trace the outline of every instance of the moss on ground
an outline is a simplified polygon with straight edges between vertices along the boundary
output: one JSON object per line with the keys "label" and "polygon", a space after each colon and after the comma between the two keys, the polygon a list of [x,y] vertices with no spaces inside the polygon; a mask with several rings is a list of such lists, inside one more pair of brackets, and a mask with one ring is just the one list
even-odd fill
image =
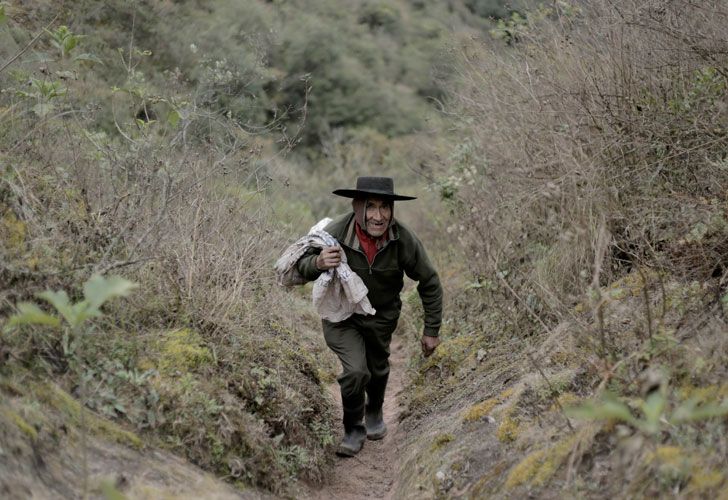
{"label": "moss on ground", "polygon": [[520,422],[511,416],[512,411],[508,411],[505,415],[497,430],[496,435],[499,441],[506,443],[512,442],[516,440],[520,433]]}
{"label": "moss on ground", "polygon": [[548,409],[551,411],[560,411],[565,408],[575,406],[582,398],[570,392],[564,392],[558,396],[555,400],[553,405]]}
{"label": "moss on ground", "polygon": [[706,462],[706,458],[697,452],[676,445],[663,445],[646,454],[644,461],[648,471],[657,476],[664,485],[686,484],[685,493],[690,498],[703,498],[714,497],[717,489],[723,485],[726,480],[726,476],[723,470],[710,465]]}
{"label": "moss on ground", "polygon": [[2,211],[2,205],[0,205],[0,240],[5,244],[3,245],[12,255],[16,255],[22,251],[25,243],[26,238],[27,228],[24,222],[18,219],[14,213],[8,209]]}
{"label": "moss on ground", "polygon": [[425,362],[421,370],[426,371],[430,368],[437,367],[442,369],[446,369],[451,372],[455,371],[460,364],[473,352],[473,348],[478,339],[476,336],[466,335],[456,337],[444,340],[430,357]]}
{"label": "moss on ground", "polygon": [[696,470],[691,476],[688,486],[688,493],[691,495],[703,497],[707,492],[711,491],[720,486],[725,482],[726,478],[724,471],[713,469],[709,469],[705,470]]}
{"label": "moss on ground", "polygon": [[679,396],[683,400],[693,399],[698,404],[704,404],[708,402],[716,402],[716,401],[728,398],[728,384],[713,385],[703,386],[682,385],[677,391]]}
{"label": "moss on ground", "polygon": [[469,422],[477,421],[489,414],[494,407],[500,403],[497,398],[491,398],[475,405],[470,408],[464,413],[463,418],[464,421]]}
{"label": "moss on ground", "polygon": [[449,433],[444,434],[440,434],[436,436],[433,440],[431,447],[430,446],[431,451],[436,451],[443,447],[454,440],[454,436]]}
{"label": "moss on ground", "polygon": [[0,411],[0,415],[8,419],[25,435],[33,441],[36,441],[38,437],[38,433],[36,429],[31,425],[19,414],[13,410],[9,408],[2,408]]}
{"label": "moss on ground", "polygon": [[571,435],[566,437],[552,446],[540,449],[528,455],[510,470],[504,486],[508,489],[512,489],[521,485],[528,484],[532,486],[539,487],[545,485],[553,476],[564,462],[576,444],[578,437],[577,435]]}
{"label": "moss on ground", "polygon": [[209,364],[213,361],[213,357],[209,349],[204,345],[199,333],[187,328],[169,331],[162,335],[158,343],[159,358],[157,364],[158,369],[161,373],[168,374],[172,374],[177,372],[186,373],[192,371]]}
{"label": "moss on ground", "polygon": [[514,392],[514,388],[508,388],[495,397],[483,401],[469,408],[463,415],[463,421],[470,422],[477,421],[487,415],[497,406],[505,402],[509,398],[511,397]]}
{"label": "moss on ground", "polygon": [[689,460],[689,457],[683,449],[677,446],[666,446],[658,446],[654,452],[648,453],[646,460],[650,463],[657,461],[660,463],[671,466],[677,466],[681,464],[686,460]]}
{"label": "moss on ground", "polygon": [[157,373],[149,379],[158,396],[158,403],[153,407],[158,417],[153,431],[169,449],[184,455],[197,465],[225,476],[239,479],[241,483],[263,486],[279,494],[290,486],[289,481],[301,476],[319,481],[328,464],[327,453],[333,444],[328,400],[324,396],[323,380],[335,380],[331,367],[321,363],[312,349],[308,349],[301,331],[292,330],[277,318],[271,318],[254,335],[244,330],[234,331],[223,337],[204,336],[190,329],[173,330],[150,342],[146,356],[137,365],[144,369],[157,368]]}
{"label": "moss on ground", "polygon": [[636,297],[640,297],[643,293],[645,286],[653,285],[664,280],[666,276],[654,269],[644,267],[638,270],[633,271],[619,279],[613,282],[607,287],[608,295],[612,300],[620,300],[629,296]]}
{"label": "moss on ground", "polygon": [[84,426],[91,434],[138,449],[144,447],[141,439],[134,433],[123,429],[112,422],[98,416],[89,410],[82,407],[81,403],[65,391],[52,382],[36,384],[33,388],[33,392],[39,400],[47,404],[67,417],[69,422],[77,429],[82,432]]}

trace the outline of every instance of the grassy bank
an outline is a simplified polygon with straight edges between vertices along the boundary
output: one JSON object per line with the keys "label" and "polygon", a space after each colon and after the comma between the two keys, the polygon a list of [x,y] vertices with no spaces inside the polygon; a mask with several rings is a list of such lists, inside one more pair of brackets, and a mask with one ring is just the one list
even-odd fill
{"label": "grassy bank", "polygon": [[[268,200],[263,151],[277,136],[246,131],[236,119],[206,104],[181,72],[154,72],[147,49],[139,47],[129,30],[130,43],[113,57],[102,35],[86,36],[57,23],[42,32],[43,13],[56,11],[40,4],[6,7],[18,48],[36,32],[44,33],[33,47],[34,57],[24,57],[2,74],[2,184],[0,188],[0,309],[6,318],[28,300],[54,311],[38,294],[46,290],[64,291],[71,305],[84,299],[82,285],[93,274],[120,274],[138,286],[130,296],[104,305],[104,316],[75,327],[68,320],[39,326],[13,325],[7,320],[0,340],[3,430],[14,445],[8,452],[11,466],[32,458],[22,450],[43,448],[53,457],[75,447],[80,437],[164,447],[233,482],[285,494],[296,479],[320,480],[329,470],[333,418],[321,383],[335,368],[322,349],[317,318],[311,316],[305,296],[274,287],[270,253],[284,249],[289,236],[275,219]],[[86,474],[80,467],[70,472],[55,471],[42,479],[51,491],[85,491]],[[10,476],[2,478],[7,489],[19,485]]]}
{"label": "grassy bank", "polygon": [[409,405],[410,452],[399,494],[450,497],[594,496],[598,497],[671,495],[697,497],[725,495],[726,357],[727,230],[726,109],[725,9],[721,2],[652,4],[596,1],[563,3],[503,22],[493,33],[497,41],[463,41],[453,104],[459,117],[460,140],[436,184],[451,210],[450,232],[473,270],[451,292],[450,315],[443,344],[433,358],[415,366],[416,378]]}

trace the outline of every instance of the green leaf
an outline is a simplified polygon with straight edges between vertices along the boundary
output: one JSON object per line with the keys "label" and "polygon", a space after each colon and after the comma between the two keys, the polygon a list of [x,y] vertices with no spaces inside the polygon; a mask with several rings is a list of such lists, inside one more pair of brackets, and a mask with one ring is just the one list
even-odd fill
{"label": "green leaf", "polygon": [[670,420],[671,423],[675,424],[690,420],[690,417],[693,413],[698,403],[697,399],[691,398],[682,402],[672,413]]}
{"label": "green leaf", "polygon": [[677,424],[692,421],[724,416],[728,414],[728,399],[723,401],[720,405],[709,402],[698,407],[698,403],[696,399],[692,398],[683,402],[673,413],[670,419],[671,423]]}
{"label": "green leaf", "polygon": [[605,393],[601,401],[583,403],[583,405],[565,409],[565,413],[569,416],[580,419],[591,420],[616,419],[624,421],[633,425],[637,425],[637,422],[628,406],[610,393]]}
{"label": "green leaf", "polygon": [[116,488],[115,484],[111,481],[104,481],[101,485],[103,495],[106,500],[126,500],[127,497],[120,491]]}
{"label": "green leaf", "polygon": [[691,416],[693,420],[699,420],[718,417],[722,417],[728,414],[728,399],[719,405],[710,403],[701,406],[694,410]]}
{"label": "green leaf", "polygon": [[1,5],[0,6],[0,24],[2,24],[6,22],[7,21],[7,17],[5,11],[5,7]]}
{"label": "green leaf", "polygon": [[118,276],[113,276],[106,278],[100,275],[93,275],[84,285],[84,295],[92,309],[98,309],[108,300],[112,298],[129,296],[129,294],[137,285],[125,279]]}
{"label": "green leaf", "polygon": [[11,316],[8,320],[5,327],[7,329],[20,325],[27,324],[39,324],[52,326],[56,327],[60,325],[60,319],[41,310],[36,304],[24,302],[17,305],[18,314]]}
{"label": "green leaf", "polygon": [[75,313],[66,292],[62,290],[57,292],[49,290],[38,294],[38,297],[50,303],[64,318],[70,325],[75,325],[76,317]]}
{"label": "green leaf", "polygon": [[74,35],[70,35],[64,40],[63,49],[64,54],[69,54],[77,45],[80,38],[79,36]]}
{"label": "green leaf", "polygon": [[54,104],[47,102],[41,102],[32,107],[33,111],[36,115],[40,117],[44,117],[51,113],[55,108]]}
{"label": "green leaf", "polygon": [[173,109],[168,115],[167,118],[168,123],[174,128],[176,128],[181,118],[181,117],[180,113],[176,110]]}
{"label": "green leaf", "polygon": [[667,400],[664,394],[658,391],[656,391],[648,395],[647,400],[641,405],[645,416],[645,421],[642,426],[644,431],[650,434],[654,434],[659,431],[660,423],[660,418],[665,408]]}
{"label": "green leaf", "polygon": [[73,57],[73,61],[85,62],[89,62],[104,65],[103,61],[93,54],[89,53],[82,53],[84,54],[79,54]]}
{"label": "green leaf", "polygon": [[94,317],[98,317],[102,315],[101,311],[96,307],[90,304],[88,300],[83,300],[73,305],[72,309],[74,314],[75,322],[74,327],[78,326],[88,319]]}

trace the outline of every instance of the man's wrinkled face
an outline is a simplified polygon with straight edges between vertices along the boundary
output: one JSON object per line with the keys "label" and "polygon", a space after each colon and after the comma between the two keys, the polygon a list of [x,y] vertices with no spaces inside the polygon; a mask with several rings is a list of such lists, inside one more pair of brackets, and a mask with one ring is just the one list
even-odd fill
{"label": "man's wrinkled face", "polygon": [[376,238],[382,236],[386,231],[389,225],[392,215],[392,211],[391,202],[376,198],[372,199],[368,199],[366,203],[365,221],[366,225],[366,232],[371,236]]}

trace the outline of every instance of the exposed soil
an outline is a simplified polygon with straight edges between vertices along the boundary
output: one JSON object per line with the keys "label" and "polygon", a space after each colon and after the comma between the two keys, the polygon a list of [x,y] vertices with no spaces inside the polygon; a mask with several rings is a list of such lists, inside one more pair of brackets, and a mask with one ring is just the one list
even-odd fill
{"label": "exposed soil", "polygon": [[[391,368],[383,410],[388,432],[384,439],[377,441],[367,440],[361,452],[353,458],[337,457],[331,483],[322,485],[320,489],[308,492],[307,497],[312,500],[351,500],[372,498],[383,499],[390,499],[395,489],[398,467],[399,447],[398,424],[400,409],[399,396],[404,387],[405,374],[404,369],[407,355],[401,339],[396,336],[392,339],[390,362]],[[336,411],[341,414],[341,403],[338,384],[334,383],[329,388],[330,395],[336,403]],[[343,428],[337,435],[338,440],[343,434]]]}
{"label": "exposed soil", "polygon": [[[111,485],[126,497],[132,499],[149,499],[164,498],[187,499],[206,498],[220,500],[274,498],[258,492],[236,490],[230,485],[181,458],[163,450],[155,449],[137,451],[125,446],[89,437],[86,450],[88,461],[88,498],[108,498],[102,492],[104,482]],[[2,442],[3,455],[0,459],[0,497],[9,499],[36,498],[79,498],[83,489],[83,451],[81,443],[64,439],[59,446],[52,446],[52,442],[38,442],[32,449],[22,440],[14,439],[10,436],[11,442]]]}

